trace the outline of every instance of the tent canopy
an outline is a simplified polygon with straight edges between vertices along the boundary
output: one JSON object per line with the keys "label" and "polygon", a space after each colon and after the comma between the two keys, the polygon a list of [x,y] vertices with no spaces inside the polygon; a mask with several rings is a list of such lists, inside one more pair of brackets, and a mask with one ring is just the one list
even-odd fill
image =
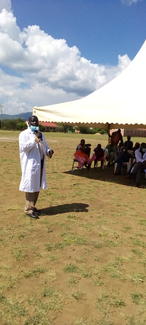
{"label": "tent canopy", "polygon": [[37,115],[38,119],[41,121],[47,121],[61,123],[69,123],[77,125],[85,123],[87,125],[91,124],[95,126],[104,127],[108,124],[110,127],[139,128],[144,128],[146,125],[146,40],[138,53],[128,67],[115,78],[99,89],[88,95],[80,99],[68,102],[46,106],[36,107],[33,108],[33,114]]}

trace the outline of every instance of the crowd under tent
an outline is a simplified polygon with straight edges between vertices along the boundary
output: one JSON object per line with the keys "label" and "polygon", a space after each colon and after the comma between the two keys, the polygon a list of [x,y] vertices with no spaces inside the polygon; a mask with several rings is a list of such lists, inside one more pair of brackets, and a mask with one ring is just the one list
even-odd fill
{"label": "crowd under tent", "polygon": [[60,123],[66,123],[76,125],[84,124],[101,128],[124,128],[133,129],[146,127],[146,40],[137,54],[125,70],[124,70],[116,77],[101,88],[82,98],[77,100],[51,105],[36,107],[33,108],[33,114],[37,116],[40,121],[46,121]]}

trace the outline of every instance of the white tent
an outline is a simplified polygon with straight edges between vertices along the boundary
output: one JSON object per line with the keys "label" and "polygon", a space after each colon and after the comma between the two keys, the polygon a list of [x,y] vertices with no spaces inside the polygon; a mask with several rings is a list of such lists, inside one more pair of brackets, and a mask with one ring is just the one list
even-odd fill
{"label": "white tent", "polygon": [[37,115],[40,121],[45,121],[77,124],[84,123],[88,124],[93,122],[93,125],[104,126],[108,123],[112,127],[132,127],[137,128],[146,126],[146,40],[138,53],[126,69],[119,75],[111,81],[99,89],[89,95],[78,100],[52,105],[37,107],[33,107],[33,114]]}

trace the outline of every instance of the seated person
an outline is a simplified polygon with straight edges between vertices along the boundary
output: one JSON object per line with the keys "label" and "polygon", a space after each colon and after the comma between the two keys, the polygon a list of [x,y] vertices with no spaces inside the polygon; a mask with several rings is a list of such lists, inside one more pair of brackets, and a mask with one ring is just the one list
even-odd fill
{"label": "seated person", "polygon": [[92,161],[94,161],[94,168],[99,160],[100,162],[101,160],[101,167],[103,167],[104,163],[104,151],[101,146],[101,144],[97,144],[97,145],[94,149],[94,153],[91,158],[89,163],[91,167]]}
{"label": "seated person", "polygon": [[133,175],[131,173],[131,171],[136,161],[135,156],[135,151],[140,147],[140,143],[138,142],[137,141],[133,147],[132,151],[130,151],[131,156],[130,161],[128,173],[129,175]]}
{"label": "seated person", "polygon": [[132,150],[133,148],[133,142],[131,140],[131,136],[127,136],[127,139],[124,143],[124,147],[128,150]]}
{"label": "seated person", "polygon": [[122,146],[119,151],[117,157],[116,162],[115,160],[114,170],[114,174],[118,175],[121,174],[122,167],[124,166],[124,163],[128,163],[130,161],[131,155],[128,151],[124,146]]}
{"label": "seated person", "polygon": [[[123,139],[121,131],[121,129],[117,129],[119,130],[112,132],[112,134],[111,135],[109,131],[108,133],[109,139],[108,149],[107,147],[105,148],[109,150],[108,151],[106,150],[106,158],[108,161],[108,166],[113,165],[114,161],[115,162],[117,158],[117,153],[119,149],[123,144]],[[108,153],[110,154],[107,155],[107,153]]]}
{"label": "seated person", "polygon": [[131,170],[131,173],[129,174],[135,175],[136,179],[136,186],[138,186],[139,187],[141,183],[141,178],[142,172],[145,172],[146,170],[146,143],[141,143],[141,144],[139,148],[135,150],[135,161],[136,161],[134,165]]}
{"label": "seated person", "polygon": [[76,152],[74,154],[74,159],[78,161],[78,168],[82,168],[84,166],[88,166],[90,154],[91,148],[90,149],[91,145],[89,144],[85,144],[85,140],[83,139],[82,138],[79,144],[76,149]]}
{"label": "seated person", "polygon": [[109,142],[106,147],[105,149],[104,156],[105,159],[108,163],[108,167],[110,167],[115,161],[117,154],[117,148],[115,146],[111,145],[111,140],[109,137]]}
{"label": "seated person", "polygon": [[133,150],[134,154],[136,150],[140,147],[140,143],[138,142],[136,142],[133,148]]}

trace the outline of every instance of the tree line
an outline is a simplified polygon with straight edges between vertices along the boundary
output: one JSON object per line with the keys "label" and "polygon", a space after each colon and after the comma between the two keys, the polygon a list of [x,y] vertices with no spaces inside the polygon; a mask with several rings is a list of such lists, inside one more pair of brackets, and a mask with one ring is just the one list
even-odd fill
{"label": "tree line", "polygon": [[[82,134],[93,134],[98,133],[103,134],[107,132],[105,130],[94,127],[82,126],[73,126],[69,124],[66,124],[60,123],[57,127],[53,129],[48,127],[43,127],[45,126],[40,125],[40,129],[43,133],[43,131],[49,132],[52,131],[56,132],[73,133],[78,132]],[[19,118],[17,119],[1,119],[0,122],[0,129],[3,130],[17,130],[21,131],[25,129],[26,129],[26,122],[23,120]]]}

